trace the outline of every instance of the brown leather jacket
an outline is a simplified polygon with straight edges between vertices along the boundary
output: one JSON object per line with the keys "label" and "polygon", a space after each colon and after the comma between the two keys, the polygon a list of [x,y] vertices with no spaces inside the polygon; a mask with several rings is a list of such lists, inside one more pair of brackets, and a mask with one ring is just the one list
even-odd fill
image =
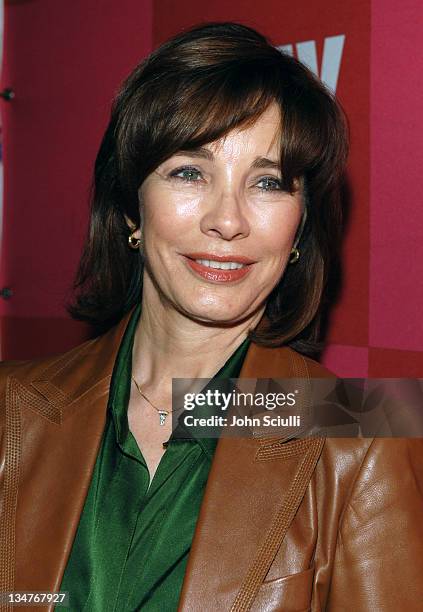
{"label": "brown leather jacket", "polygon": [[[258,612],[321,612],[415,612],[423,610],[423,439],[292,439],[284,442],[243,438],[221,438],[216,450],[193,541],[180,600],[179,612],[253,611]],[[85,499],[105,423],[108,392],[113,366],[129,314],[113,330],[54,359],[2,364],[0,371],[0,485],[1,497],[0,550],[0,591],[58,591]],[[240,377],[328,376],[323,367],[287,348],[270,349],[251,344]]]}

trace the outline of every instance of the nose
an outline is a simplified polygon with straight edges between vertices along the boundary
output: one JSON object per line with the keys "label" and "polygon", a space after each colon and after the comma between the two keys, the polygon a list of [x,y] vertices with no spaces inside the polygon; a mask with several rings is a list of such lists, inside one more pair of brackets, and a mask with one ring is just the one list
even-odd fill
{"label": "nose", "polygon": [[201,231],[211,237],[219,237],[225,240],[231,240],[243,238],[249,235],[250,231],[250,226],[245,214],[245,208],[243,205],[242,198],[232,191],[227,191],[216,196],[208,201],[209,205],[201,220]]}

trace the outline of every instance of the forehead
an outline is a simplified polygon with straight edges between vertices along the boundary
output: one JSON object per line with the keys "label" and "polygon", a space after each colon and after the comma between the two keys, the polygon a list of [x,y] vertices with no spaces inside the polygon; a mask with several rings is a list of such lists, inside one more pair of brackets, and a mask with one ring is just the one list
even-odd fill
{"label": "forehead", "polygon": [[274,102],[257,118],[251,124],[235,128],[219,139],[204,146],[216,155],[252,155],[267,155],[278,152],[280,147],[281,129],[281,116],[279,108]]}

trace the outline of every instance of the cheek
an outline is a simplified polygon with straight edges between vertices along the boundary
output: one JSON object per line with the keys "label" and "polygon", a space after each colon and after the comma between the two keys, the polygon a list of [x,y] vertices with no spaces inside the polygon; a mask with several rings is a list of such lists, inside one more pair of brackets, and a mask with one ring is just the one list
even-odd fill
{"label": "cheek", "polygon": [[261,224],[260,229],[261,240],[263,244],[266,254],[281,259],[286,257],[286,253],[290,251],[300,222],[300,214],[296,211],[291,211],[291,214],[272,215],[266,222]]}
{"label": "cheek", "polygon": [[165,189],[147,190],[144,199],[144,218],[146,231],[153,234],[157,238],[167,239],[171,237],[179,237],[189,230],[197,218],[201,200],[199,194],[176,192],[172,191]]}

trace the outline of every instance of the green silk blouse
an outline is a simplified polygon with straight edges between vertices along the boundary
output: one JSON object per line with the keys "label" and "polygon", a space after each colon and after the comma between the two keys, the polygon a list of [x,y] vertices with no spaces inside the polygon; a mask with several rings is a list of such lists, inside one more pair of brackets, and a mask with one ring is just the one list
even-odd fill
{"label": "green silk blouse", "polygon": [[[106,423],[92,478],[60,590],[69,592],[71,610],[79,612],[126,612],[140,610],[148,612],[169,612],[177,610],[184,575],[200,507],[217,442],[216,438],[198,438],[193,434],[184,439],[171,436],[149,487],[149,471],[140,449],[128,426],[127,409],[130,395],[133,339],[141,311],[139,305],[134,310],[123,337],[116,360],[111,383]],[[238,376],[249,345],[247,338],[230,357],[215,377],[233,378]]]}

